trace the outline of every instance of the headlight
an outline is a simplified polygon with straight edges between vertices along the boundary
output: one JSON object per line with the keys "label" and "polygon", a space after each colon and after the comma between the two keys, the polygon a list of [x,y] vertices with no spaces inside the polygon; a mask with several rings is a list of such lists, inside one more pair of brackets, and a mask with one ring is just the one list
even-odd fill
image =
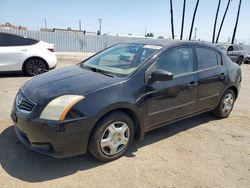
{"label": "headlight", "polygon": [[84,99],[84,96],[76,95],[64,95],[57,98],[56,98],[47,104],[40,116],[41,119],[54,120],[63,120],[66,118],[67,114],[74,105],[81,100]]}

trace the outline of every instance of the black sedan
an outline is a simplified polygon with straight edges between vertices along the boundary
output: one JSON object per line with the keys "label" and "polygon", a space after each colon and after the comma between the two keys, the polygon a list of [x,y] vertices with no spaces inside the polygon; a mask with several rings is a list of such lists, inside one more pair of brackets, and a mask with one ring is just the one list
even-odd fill
{"label": "black sedan", "polygon": [[23,143],[32,150],[55,157],[66,157],[90,152],[98,159],[104,161],[111,161],[122,156],[135,138],[143,139],[145,132],[207,111],[212,111],[214,115],[220,118],[228,117],[233,108],[234,103],[239,93],[241,81],[241,70],[239,66],[231,61],[225,53],[214,47],[204,43],[176,41],[154,40],[140,40],[135,42],[115,45],[93,56],[81,63],[67,68],[59,69],[38,76],[26,82],[19,90],[14,103],[11,116],[15,124],[16,134]]}

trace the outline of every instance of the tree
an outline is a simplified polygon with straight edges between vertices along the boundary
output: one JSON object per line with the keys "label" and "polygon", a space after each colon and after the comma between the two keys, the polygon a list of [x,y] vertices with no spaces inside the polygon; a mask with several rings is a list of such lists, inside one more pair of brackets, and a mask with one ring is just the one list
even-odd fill
{"label": "tree", "polygon": [[147,32],[146,37],[154,37],[153,33],[148,33]]}
{"label": "tree", "polygon": [[98,29],[97,34],[97,35],[101,35],[100,31]]}
{"label": "tree", "polygon": [[223,24],[228,11],[228,10],[231,0],[228,0],[227,6],[224,13],[221,23],[217,37],[216,42],[217,44],[220,36],[220,35]]}
{"label": "tree", "polygon": [[199,0],[197,0],[196,5],[194,10],[192,22],[190,31],[189,40],[191,40],[192,36],[193,28],[196,15],[197,9],[199,4]]}
{"label": "tree", "polygon": [[233,33],[233,35],[232,39],[231,44],[233,44],[235,40],[235,37],[237,29],[239,18],[241,7],[242,0],[240,0],[239,3],[237,16],[235,26]]}
{"label": "tree", "polygon": [[173,7],[172,0],[170,0],[170,7],[171,19],[171,23],[172,35],[172,39],[174,39],[174,27],[173,14]]}
{"label": "tree", "polygon": [[184,23],[185,17],[185,12],[186,4],[186,0],[184,0],[183,3],[183,8],[182,21],[181,31],[180,40],[182,40],[183,36]]}
{"label": "tree", "polygon": [[214,27],[213,34],[212,43],[216,42],[215,41],[215,35],[217,23],[218,15],[221,3],[221,0],[219,0],[217,8],[217,10],[214,23]]}

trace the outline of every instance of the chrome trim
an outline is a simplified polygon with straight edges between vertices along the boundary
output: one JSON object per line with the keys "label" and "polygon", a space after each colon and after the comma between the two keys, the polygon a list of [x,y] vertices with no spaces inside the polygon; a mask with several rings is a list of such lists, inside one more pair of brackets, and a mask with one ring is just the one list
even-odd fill
{"label": "chrome trim", "polygon": [[[32,112],[37,105],[37,104],[32,101],[27,97],[22,93],[24,92],[20,92],[16,97],[15,101],[15,105],[18,110],[18,111],[28,114]],[[22,103],[20,102],[19,101],[19,97],[23,97],[21,98],[24,99],[30,103],[34,105],[31,111],[26,110],[18,108],[20,107],[18,106]]]}
{"label": "chrome trim", "polygon": [[199,99],[199,101],[201,101],[211,98],[220,96],[220,94],[218,93],[213,95],[212,95],[202,98]]}
{"label": "chrome trim", "polygon": [[148,114],[149,116],[153,116],[153,115],[165,112],[171,110],[178,108],[179,108],[193,104],[195,104],[195,101],[193,101],[180,105],[172,107],[162,110],[156,111],[158,112],[153,112]]}

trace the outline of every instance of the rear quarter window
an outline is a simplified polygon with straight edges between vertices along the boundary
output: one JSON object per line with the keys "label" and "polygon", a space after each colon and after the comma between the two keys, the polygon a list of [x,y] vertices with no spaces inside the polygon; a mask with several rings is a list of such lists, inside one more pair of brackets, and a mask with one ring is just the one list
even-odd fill
{"label": "rear quarter window", "polygon": [[220,54],[216,51],[211,49],[203,48],[196,48],[197,55],[198,61],[198,69],[201,70],[210,68],[215,67],[222,64],[222,59]]}

